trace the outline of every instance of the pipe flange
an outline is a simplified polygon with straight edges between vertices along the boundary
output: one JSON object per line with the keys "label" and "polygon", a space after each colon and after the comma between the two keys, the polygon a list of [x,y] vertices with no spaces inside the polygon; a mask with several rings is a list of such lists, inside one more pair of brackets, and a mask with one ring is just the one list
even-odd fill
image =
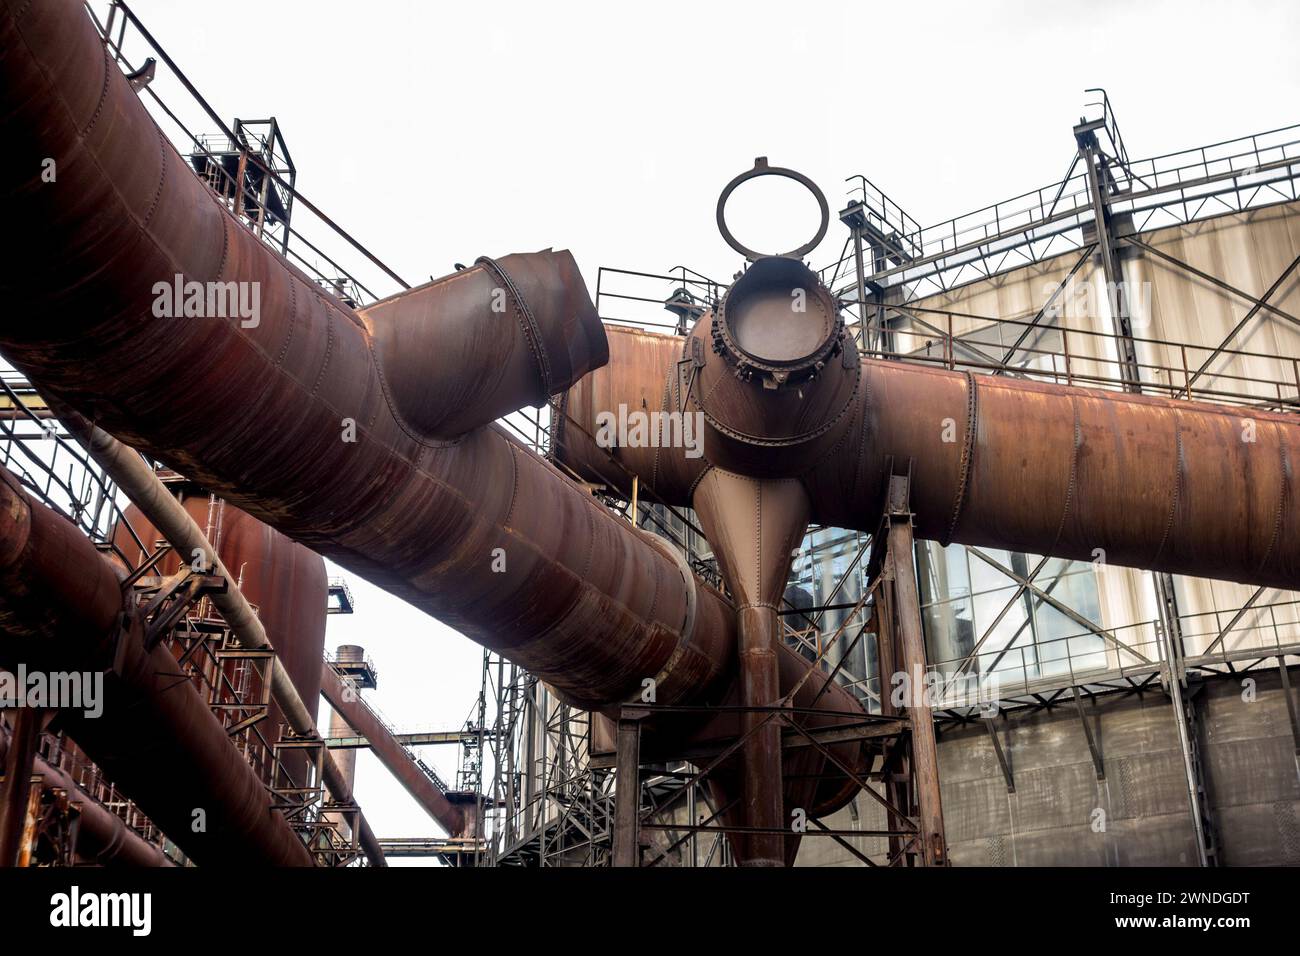
{"label": "pipe flange", "polygon": [[764,257],[753,263],[731,286],[710,317],[709,332],[713,351],[723,356],[737,377],[744,381],[760,380],[766,388],[779,388],[815,379],[827,365],[846,352],[847,334],[844,317],[834,297],[803,262],[789,257]]}
{"label": "pipe flange", "polygon": [[698,604],[698,593],[696,579],[685,557],[671,544],[654,533],[642,529],[641,532],[655,549],[672,561],[681,575],[685,586],[686,598],[683,620],[677,632],[677,643],[668,658],[653,679],[656,689],[665,684],[692,642],[694,635]]}

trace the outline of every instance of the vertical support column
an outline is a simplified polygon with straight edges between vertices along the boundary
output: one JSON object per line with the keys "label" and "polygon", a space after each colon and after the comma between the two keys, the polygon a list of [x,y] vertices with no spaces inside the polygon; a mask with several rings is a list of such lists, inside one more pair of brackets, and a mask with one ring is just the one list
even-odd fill
{"label": "vertical support column", "polygon": [[[895,716],[899,712],[893,701],[893,677],[898,671],[897,630],[895,626],[894,597],[891,587],[881,587],[876,594],[873,611],[877,640],[877,672],[882,716]],[[901,750],[895,749],[886,753],[882,771],[882,780],[888,804],[905,812],[911,805],[910,788],[898,772],[902,758]],[[887,829],[896,833],[903,830],[905,821],[891,809],[887,811]],[[889,836],[889,859],[900,859],[904,838],[897,836]],[[888,559],[888,545],[879,541],[873,546],[879,550],[882,567]],[[901,742],[894,747],[901,748]]]}
{"label": "vertical support column", "polygon": [[618,867],[638,867],[640,863],[639,835],[640,791],[639,769],[640,759],[641,721],[647,713],[643,709],[622,708],[617,727],[615,771],[616,775],[615,810],[613,841],[613,866]]}
{"label": "vertical support column", "polygon": [[[333,751],[331,756],[339,770],[340,778],[349,793],[354,788],[357,750],[350,748]],[[330,716],[328,737],[342,737],[358,735],[358,731],[349,725],[345,718],[330,707]],[[340,645],[336,651],[336,662],[362,664],[365,660],[364,648],[357,645]],[[345,839],[353,838],[352,829],[353,815],[341,812],[332,812],[325,815],[327,820],[335,825]]]}
{"label": "vertical support column", "polygon": [[[861,201],[855,201],[839,213],[840,221],[849,228],[854,251],[859,324],[860,333],[857,344],[869,350],[877,349],[892,350],[891,338],[884,325],[884,310],[879,294],[873,294],[875,302],[869,306],[867,298],[866,272],[864,238],[869,243],[872,260],[872,275],[884,270],[886,261],[884,251],[876,240],[867,236],[868,216],[866,205]],[[874,309],[878,325],[877,334],[873,337],[865,334],[866,325],[869,309]]]}
{"label": "vertical support column", "polygon": [[859,324],[863,334],[859,343],[863,347],[870,349],[873,345],[872,338],[865,334],[867,321],[868,309],[866,298],[865,269],[863,249],[862,228],[857,225],[852,225],[851,232],[854,249]]}
{"label": "vertical support column", "polygon": [[1132,335],[1131,322],[1118,258],[1113,240],[1109,210],[1103,191],[1102,176],[1104,162],[1094,128],[1096,124],[1081,124],[1074,130],[1080,157],[1085,166],[1100,256],[1108,294],[1107,298],[1117,347],[1121,376],[1128,392],[1142,392],[1140,368]]}
{"label": "vertical support column", "polygon": [[909,479],[903,476],[891,476],[887,514],[888,528],[888,560],[892,563],[898,630],[898,643],[904,671],[910,676],[913,690],[907,709],[910,727],[911,758],[921,838],[921,864],[928,866],[948,865],[941,804],[936,740],[931,709],[925,698],[926,656],[913,558],[914,541],[909,500]]}
{"label": "vertical support column", "polygon": [[[1187,685],[1182,663],[1182,635],[1173,577],[1168,573],[1152,572],[1163,639],[1169,666],[1169,690],[1178,728],[1200,865],[1211,866],[1215,856],[1213,830],[1197,744],[1194,705],[1186,696]],[[1080,158],[1084,162],[1097,237],[1097,243],[1107,287],[1107,298],[1125,391],[1143,393],[1140,365],[1136,352],[1128,300],[1113,233],[1112,223],[1104,192],[1103,176],[1110,176],[1096,133],[1105,123],[1105,118],[1076,126],[1074,130]]]}
{"label": "vertical support column", "polygon": [[21,706],[14,711],[12,733],[5,759],[3,792],[0,796],[0,867],[8,868],[16,866],[21,852],[28,813],[35,758],[43,723],[43,710]]}
{"label": "vertical support column", "polygon": [[[1181,634],[1180,630],[1166,623],[1167,617],[1162,615],[1160,630],[1166,659],[1166,683],[1175,720],[1184,767],[1184,772],[1193,832],[1196,843],[1199,865],[1203,867],[1214,865],[1216,855],[1206,793],[1202,774],[1194,709],[1196,705],[1189,697]],[[1164,600],[1164,590],[1157,574],[1157,596]]]}
{"label": "vertical support column", "polygon": [[1293,691],[1285,655],[1279,655],[1277,659],[1282,689],[1287,707],[1293,741],[1295,766],[1298,780],[1300,780],[1300,716]]}

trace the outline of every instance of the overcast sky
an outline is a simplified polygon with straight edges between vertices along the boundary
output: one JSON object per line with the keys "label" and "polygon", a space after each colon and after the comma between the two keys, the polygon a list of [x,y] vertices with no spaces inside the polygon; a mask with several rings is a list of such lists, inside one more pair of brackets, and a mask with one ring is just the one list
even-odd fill
{"label": "overcast sky", "polygon": [[[1072,128],[1095,86],[1107,88],[1132,158],[1176,151],[1300,122],[1300,5],[1294,2],[850,3],[473,3],[226,0],[217,6],[170,0],[132,0],[134,10],[225,119],[276,116],[298,167],[298,188],[413,284],[451,271],[453,263],[552,246],[572,249],[593,288],[599,265],[660,272],[681,264],[724,280],[740,265],[712,223],[719,189],[760,155],[813,177],[839,209],[851,174],[864,173],[924,226],[1059,180],[1073,156]],[[350,574],[357,615],[331,618],[328,643],[362,643],[381,671],[375,702],[401,728],[456,727],[468,716],[479,686],[480,648]],[[738,191],[730,222],[741,240],[764,251],[782,251],[806,240],[817,221],[799,188],[766,179]],[[380,837],[432,835],[438,830],[367,753],[358,764],[357,796]],[[846,233],[837,222],[811,261],[821,266],[838,254]],[[455,774],[454,748],[434,748],[432,762],[449,781]]]}

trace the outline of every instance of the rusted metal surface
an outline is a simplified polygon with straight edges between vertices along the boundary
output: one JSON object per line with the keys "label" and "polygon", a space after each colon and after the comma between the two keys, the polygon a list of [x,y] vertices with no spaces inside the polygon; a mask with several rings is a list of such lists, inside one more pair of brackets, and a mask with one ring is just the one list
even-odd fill
{"label": "rusted metal surface", "polygon": [[[681,395],[691,384],[694,365],[688,357],[683,363],[683,339],[611,326],[606,328],[610,362],[581,379],[564,395],[564,413],[553,432],[553,447],[557,458],[565,467],[593,484],[602,485],[629,498],[632,494],[631,475],[637,475],[653,492],[652,501],[678,506],[689,506],[693,487],[708,467],[704,456],[688,457],[683,427],[666,416],[681,412]],[[648,428],[642,442],[617,442],[618,434],[601,433],[601,413],[609,413],[617,423],[620,408],[647,416]],[[703,436],[693,431],[692,440],[701,441]]]}
{"label": "rusted metal surface", "polygon": [[[36,754],[33,761],[34,774],[39,777],[39,786],[49,790],[62,790],[68,794],[70,805],[77,812],[76,855],[80,861],[93,865],[139,867],[174,866],[159,848],[128,827],[123,820],[81,790],[74,779],[65,771]],[[13,733],[0,719],[0,764],[8,758]]]}
{"label": "rusted metal surface", "polygon": [[[323,559],[234,506],[213,497],[193,483],[173,475],[166,485],[206,536],[248,602],[253,605],[276,653],[276,667],[283,667],[303,701],[316,701],[320,694],[321,671],[320,663],[324,648],[328,583]],[[124,519],[147,547],[168,537],[150,522],[137,506],[131,505],[124,510]],[[113,543],[136,567],[146,559],[124,524],[114,529]],[[265,735],[274,743],[289,726],[279,703],[272,699]],[[191,564],[195,556],[172,551],[155,565],[161,576],[173,575],[183,563]],[[299,780],[306,774],[307,754],[285,754],[289,768]]]}
{"label": "rusted metal surface", "polygon": [[3,760],[4,780],[0,792],[0,867],[8,868],[18,865],[29,812],[29,800],[37,748],[42,730],[44,711],[23,706],[15,711],[13,719],[13,731],[9,736],[10,744]]}
{"label": "rusted metal surface", "polygon": [[[744,713],[741,723],[742,732],[749,733],[742,748],[742,774],[743,818],[747,826],[779,829],[785,824],[782,789],[777,783],[782,780],[781,725],[775,720],[765,721],[762,712]],[[779,639],[779,620],[774,607],[749,605],[738,610],[739,660],[742,700],[746,706],[774,706],[778,704],[779,685],[776,646]],[[740,861],[744,866],[779,866],[783,863],[782,837],[766,833],[751,835],[745,843],[745,852]]]}
{"label": "rusted metal surface", "polygon": [[640,812],[640,795],[639,774],[642,712],[626,709],[617,720],[616,772],[618,784],[616,794],[612,843],[612,863],[616,868],[639,867],[641,850],[637,825]]}
{"label": "rusted metal surface", "polygon": [[[261,243],[186,169],[111,63],[77,3],[62,1],[24,7],[20,22],[8,5],[0,26],[7,55],[1,64],[5,91],[3,191],[13,214],[48,223],[23,255],[6,260],[0,282],[16,314],[39,310],[42,323],[6,323],[0,347],[32,380],[128,443],[155,455],[265,522],[525,666],[574,704],[591,707],[621,699],[654,677],[662,700],[684,699],[722,676],[734,647],[726,602],[700,585],[693,633],[681,633],[695,585],[672,560],[496,426],[482,427],[455,441],[443,441],[411,420],[421,397],[396,394],[366,322]],[[254,328],[229,319],[155,319],[153,285],[178,274],[192,281],[258,282],[262,315]],[[57,189],[32,188],[30,172],[48,155],[61,159]],[[462,304],[476,317],[492,322],[491,298]],[[548,291],[563,303],[576,293],[568,281]],[[538,323],[554,311],[531,303]]]}
{"label": "rusted metal surface", "polygon": [[[785,679],[766,592],[789,564],[741,519],[728,517],[721,473],[800,487],[807,504],[777,521],[877,531],[891,474],[907,466],[918,537],[1288,588],[1300,577],[1296,418],[1275,414],[860,359],[826,290],[794,259],[758,256],[715,313],[703,315],[686,339],[617,332],[606,350],[572,259],[560,252],[491,261],[355,313],[258,242],[191,174],[154,127],[73,0],[0,7],[5,98],[0,189],[14,219],[46,223],[0,265],[0,285],[13,315],[41,317],[0,327],[0,349],[43,390],[305,545],[335,560],[533,672],[572,705],[610,711],[654,678],[658,702],[770,701]],[[631,494],[631,476],[656,500],[698,507],[740,609],[697,581],[662,546],[608,514],[579,486],[488,422],[494,417],[567,388],[557,458],[583,478]],[[194,281],[257,282],[263,309],[256,324],[216,318],[156,319],[151,312],[154,285],[178,275]],[[650,440],[606,450],[596,438],[599,412],[619,413],[701,413],[704,458]],[[747,753],[746,814],[776,818],[781,747],[758,733]],[[57,186],[34,179],[45,156],[60,162]],[[745,853],[770,862],[781,850],[758,839]],[[754,544],[760,582],[750,587],[744,565]]]}
{"label": "rusted metal surface", "polygon": [[[809,496],[813,523],[870,532],[878,529],[891,462],[913,462],[912,499],[917,536],[934,541],[985,546],[1289,589],[1300,580],[1300,419],[1279,413],[945,370],[897,362],[862,360],[860,383],[839,439],[818,459],[808,459],[797,473]],[[609,402],[625,401],[633,382],[610,370]],[[589,480],[590,456],[564,453],[563,460]],[[689,490],[662,478],[654,489],[672,501]],[[629,455],[620,459],[646,483],[653,476],[640,459]],[[603,409],[598,403],[581,406],[588,419]],[[670,344],[679,338],[641,334]]]}
{"label": "rusted metal surface", "polygon": [[[68,735],[194,860],[201,864],[261,863],[271,865],[311,865],[311,856],[280,814],[271,809],[267,792],[192,685],[178,678],[176,661],[161,643],[146,651],[139,629],[118,627],[125,604],[114,567],[72,523],[30,498],[9,471],[0,468],[0,665],[12,668],[20,662],[40,671],[106,671],[101,716],[95,718],[78,711],[64,711],[59,718]],[[194,832],[194,810],[205,812],[206,829]]]}
{"label": "rusted metal surface", "polygon": [[[721,570],[737,606],[737,619],[740,701],[747,708],[768,708],[780,705],[780,682],[777,655],[781,629],[777,611],[788,579],[792,556],[807,528],[808,500],[796,481],[752,478],[717,469],[711,469],[697,487],[693,501],[701,522],[717,556]],[[784,826],[781,724],[756,709],[742,715],[742,802],[739,816],[747,826],[778,830]],[[762,832],[732,842],[742,865],[777,866],[784,860],[782,836]]]}
{"label": "rusted metal surface", "polygon": [[[137,453],[87,421],[83,416],[60,405],[60,420],[95,460],[177,551],[210,564],[214,572],[226,585],[211,598],[231,632],[245,649],[271,650],[271,642],[259,616],[236,585],[238,579],[225,567],[220,551],[214,549],[206,534]],[[314,711],[309,711],[285,667],[272,667],[271,672],[271,697],[297,736],[307,741],[319,738]],[[337,804],[352,805],[351,788],[343,780],[331,755],[324,751],[320,773]],[[359,841],[372,865],[384,866],[383,851],[362,813],[355,816]],[[320,598],[318,590],[308,587],[310,601],[315,602]],[[306,619],[310,621],[314,613],[308,608]],[[317,555],[304,562],[321,561]]]}
{"label": "rusted metal surface", "polygon": [[[329,704],[353,730],[365,737],[376,757],[404,788],[449,836],[465,836],[465,816],[460,807],[451,803],[443,792],[413,760],[407,750],[393,738],[390,732],[362,702],[354,690],[349,694],[337,672],[326,662],[320,665],[322,693]],[[355,751],[350,755],[355,762]]]}
{"label": "rusted metal surface", "polygon": [[547,252],[480,259],[474,266],[364,308],[358,313],[369,331],[398,415],[422,434],[439,439],[453,439],[526,405],[538,406],[608,360],[604,333],[571,254]]}
{"label": "rusted metal surface", "polygon": [[1300,479],[1296,466],[1300,420],[1283,414],[917,367],[898,363],[867,361],[862,399],[842,451],[805,476],[817,521],[862,530],[876,527],[888,460],[912,463],[912,506],[919,537],[1291,589],[1300,579]]}
{"label": "rusted metal surface", "polygon": [[[110,63],[78,7],[68,0],[0,18],[6,48],[17,52],[0,64],[14,108],[5,119],[4,189],[13,211],[51,224],[0,276],[15,308],[41,311],[45,333],[30,325],[0,328],[0,348],[48,394],[185,473],[250,514],[415,604],[527,668],[574,705],[605,709],[654,681],[660,703],[720,698],[735,673],[735,611],[654,540],[612,517],[582,489],[491,425],[458,434],[515,404],[560,389],[605,358],[590,336],[590,305],[567,256],[547,254],[481,266],[356,315],[260,243],[187,171]],[[191,281],[256,282],[262,311],[255,325],[220,319],[155,319],[153,287],[179,274]],[[419,363],[446,331],[467,336],[433,385]],[[30,189],[25,165],[50,155],[61,160],[58,190]],[[664,466],[691,484],[700,467],[678,454]],[[490,380],[476,363],[490,360],[516,368],[513,377]],[[493,278],[507,288],[505,316],[493,310]],[[505,325],[498,343],[474,338],[495,321]],[[664,368],[654,392],[676,387]]]}
{"label": "rusted metal surface", "polygon": [[[350,793],[355,784],[356,750],[352,748],[330,750],[330,755],[337,767],[342,782]],[[356,735],[360,734],[337,710],[331,707],[328,729],[328,736],[332,738]],[[339,645],[335,653],[335,659],[340,662],[365,662],[365,650],[359,645]],[[329,816],[344,834],[350,834],[350,828],[343,814],[333,813]]]}
{"label": "rusted metal surface", "polygon": [[699,320],[685,343],[689,355],[704,352],[704,362],[683,406],[687,410],[702,413],[705,423],[705,457],[715,466],[759,477],[789,477],[797,475],[832,448],[847,428],[860,374],[860,362],[852,341],[846,337],[843,320],[828,292],[801,262],[780,257],[756,260],[729,291],[718,310]]}
{"label": "rusted metal surface", "polygon": [[[922,628],[914,562],[914,543],[908,497],[909,480],[905,477],[891,476],[887,506],[887,560],[891,563],[894,599],[892,603],[897,633],[897,644],[904,675],[922,675],[927,673],[925,638]],[[932,710],[925,696],[924,681],[914,679],[906,708],[910,724],[910,758],[913,766],[919,827],[920,856],[924,865],[946,865],[947,857],[941,802],[936,739]]]}

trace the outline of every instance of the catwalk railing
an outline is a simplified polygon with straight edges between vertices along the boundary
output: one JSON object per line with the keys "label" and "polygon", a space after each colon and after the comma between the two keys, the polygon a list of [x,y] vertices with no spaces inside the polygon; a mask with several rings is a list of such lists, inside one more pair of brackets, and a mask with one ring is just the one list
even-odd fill
{"label": "catwalk railing", "polygon": [[[242,174],[250,165],[261,168],[260,178],[288,197],[293,219],[272,230],[260,217],[249,217],[251,230],[331,293],[363,305],[410,286],[401,277],[301,193],[275,162],[267,160],[258,136],[232,130],[125,2],[110,0],[102,17],[94,10],[98,4],[86,3],[86,10],[104,40],[116,66],[129,76],[141,74],[133,84],[150,114],[182,156],[205,158],[209,186],[242,217],[246,199],[250,209],[261,209]],[[238,153],[238,170],[233,173],[220,161],[222,154]]]}
{"label": "catwalk railing", "polygon": [[351,686],[356,694],[355,700],[357,704],[370,714],[402,748],[410,759],[429,779],[442,794],[446,795],[451,789],[435,770],[418,756],[411,745],[400,739],[407,735],[400,733],[375,705],[361,695],[355,684],[345,671],[339,668],[341,663],[327,654],[323,656],[324,663],[334,669],[346,686]]}
{"label": "catwalk railing", "polygon": [[[1121,627],[1088,629],[1052,639],[972,650],[963,656],[928,664],[927,685],[933,689],[936,709],[952,709],[1008,702],[1063,687],[1078,687],[1097,692],[1129,686],[1148,675],[1169,675],[1171,664],[1160,620],[1153,619]],[[1283,659],[1293,666],[1300,658],[1300,600],[1248,605],[1243,609],[1228,609],[1181,615],[1180,660],[1173,665],[1204,676],[1236,674],[1261,668],[1273,668]],[[880,693],[873,678],[871,694]]]}
{"label": "catwalk railing", "polygon": [[[914,252],[910,261],[878,271],[867,278],[873,286],[887,290],[905,286],[905,299],[919,298],[1086,246],[1083,226],[1095,220],[1084,170],[1072,164],[1065,179],[957,217],[901,234],[899,243]],[[1230,140],[1109,167],[1115,183],[1105,197],[1112,218],[1131,217],[1130,232],[1141,232],[1300,198],[1300,124]],[[820,270],[821,278],[840,296],[853,295],[853,255],[847,252]]]}

